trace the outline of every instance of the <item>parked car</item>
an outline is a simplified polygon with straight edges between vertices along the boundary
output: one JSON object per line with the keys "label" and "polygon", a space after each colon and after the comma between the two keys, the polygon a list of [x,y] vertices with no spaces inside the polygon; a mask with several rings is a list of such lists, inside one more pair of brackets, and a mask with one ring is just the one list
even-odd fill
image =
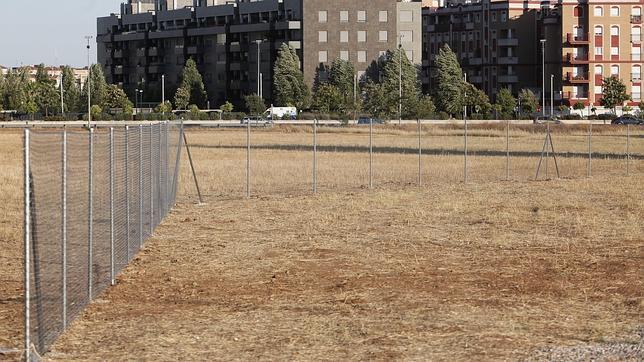
{"label": "parked car", "polygon": [[246,116],[241,120],[241,124],[269,124],[273,122],[271,120],[267,120],[260,116]]}
{"label": "parked car", "polygon": [[611,123],[615,125],[640,125],[644,124],[644,120],[631,115],[623,115],[613,120]]}
{"label": "parked car", "polygon": [[550,123],[557,124],[561,124],[561,120],[556,116],[551,116],[535,115],[533,119],[533,123],[536,124],[541,124]]}
{"label": "parked car", "polygon": [[370,123],[377,124],[383,124],[385,123],[383,120],[375,118],[363,117],[359,117],[357,124],[360,125],[369,125]]}

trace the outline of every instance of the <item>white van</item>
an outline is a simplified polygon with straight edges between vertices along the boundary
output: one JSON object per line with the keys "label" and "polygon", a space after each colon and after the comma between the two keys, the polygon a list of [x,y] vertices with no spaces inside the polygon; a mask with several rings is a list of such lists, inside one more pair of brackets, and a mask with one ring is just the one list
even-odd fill
{"label": "white van", "polygon": [[287,117],[293,120],[297,118],[297,107],[271,107],[264,112],[264,118],[271,120],[280,120]]}

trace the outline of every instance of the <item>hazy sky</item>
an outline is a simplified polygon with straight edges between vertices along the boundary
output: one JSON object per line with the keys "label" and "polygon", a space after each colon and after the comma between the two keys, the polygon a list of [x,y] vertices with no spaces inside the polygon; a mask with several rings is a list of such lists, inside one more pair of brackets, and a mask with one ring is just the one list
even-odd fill
{"label": "hazy sky", "polygon": [[74,66],[85,66],[87,62],[86,35],[94,35],[91,54],[92,62],[96,62],[96,49],[95,45],[96,27],[96,18],[120,12],[120,4],[125,0],[0,0],[0,65],[9,66],[15,66],[44,63],[48,65],[55,65],[68,64]]}

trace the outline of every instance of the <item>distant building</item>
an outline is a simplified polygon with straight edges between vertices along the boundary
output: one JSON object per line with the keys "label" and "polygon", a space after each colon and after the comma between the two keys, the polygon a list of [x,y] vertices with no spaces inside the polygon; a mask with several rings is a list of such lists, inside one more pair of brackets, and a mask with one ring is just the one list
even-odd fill
{"label": "distant building", "polygon": [[[14,71],[16,72],[22,69],[26,69],[29,75],[29,79],[32,81],[35,81],[37,72],[37,65],[27,65],[29,66],[14,67],[10,69],[0,66],[0,71],[6,75],[10,71]],[[86,81],[88,76],[88,72],[87,68],[72,68],[73,73],[77,83],[82,87]],[[49,77],[50,77],[56,81],[56,86],[59,86],[60,79],[62,72],[62,66],[57,67],[51,66],[46,66],[45,69]]]}
{"label": "distant building", "polygon": [[[395,50],[402,40],[402,48],[414,63],[420,65],[422,61],[421,1],[373,0],[263,0],[257,1],[179,0],[147,1],[130,0],[121,7],[121,14],[98,18],[98,60],[104,67],[108,82],[120,85],[134,99],[134,89],[144,89],[144,99],[148,102],[156,102],[161,100],[161,79],[165,75],[166,97],[170,99],[178,85],[181,72],[188,58],[193,58],[200,69],[211,103],[217,106],[227,100],[240,103],[243,96],[261,90],[267,101],[272,99],[273,67],[281,44],[288,44],[296,50],[302,62],[301,68],[308,83],[312,85],[316,76],[325,77],[324,69],[336,58],[349,59],[361,75],[371,63],[388,50]],[[262,75],[261,87],[258,87],[258,50],[260,54],[259,71]]]}

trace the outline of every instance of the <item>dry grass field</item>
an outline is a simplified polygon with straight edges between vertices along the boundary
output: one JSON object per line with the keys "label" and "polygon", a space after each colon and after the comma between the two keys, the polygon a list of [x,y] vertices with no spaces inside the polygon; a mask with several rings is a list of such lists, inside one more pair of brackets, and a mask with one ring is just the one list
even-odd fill
{"label": "dry grass field", "polygon": [[[232,360],[392,360],[483,360],[575,357],[588,360],[603,350],[611,352],[610,358],[641,360],[644,319],[644,194],[640,191],[644,180],[644,129],[632,129],[630,152],[640,155],[630,162],[631,177],[626,177],[625,128],[598,127],[593,138],[593,178],[587,179],[587,137],[585,127],[555,127],[553,136],[558,157],[562,179],[534,182],[534,177],[544,134],[530,126],[511,128],[510,180],[506,182],[505,131],[501,126],[482,126],[471,129],[469,182],[463,185],[462,131],[450,126],[423,128],[422,187],[418,187],[418,139],[414,128],[378,127],[374,137],[374,190],[368,190],[368,135],[365,128],[319,130],[318,195],[312,195],[312,135],[308,127],[253,130],[252,199],[245,200],[245,131],[188,129],[197,173],[208,204],[198,206],[187,162],[183,162],[179,203],[132,265],[119,278],[119,282],[88,308],[46,356],[52,360]],[[19,348],[21,328],[21,141],[19,132],[0,132],[0,178],[3,207],[0,216],[0,346]]]}

